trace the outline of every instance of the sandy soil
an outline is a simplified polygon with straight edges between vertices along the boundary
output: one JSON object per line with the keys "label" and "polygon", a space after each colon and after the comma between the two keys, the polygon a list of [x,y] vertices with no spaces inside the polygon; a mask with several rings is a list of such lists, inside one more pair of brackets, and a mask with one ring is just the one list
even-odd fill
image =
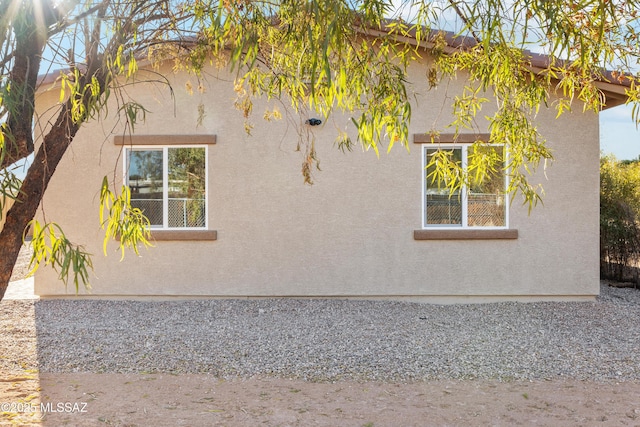
{"label": "sandy soil", "polygon": [[405,384],[340,382],[329,384],[267,378],[261,379],[226,381],[207,375],[125,374],[35,374],[3,378],[0,384],[0,401],[14,408],[3,408],[0,425],[85,426],[345,426],[530,426],[593,426],[640,426],[640,383],[588,383],[573,381],[529,382],[443,381]]}

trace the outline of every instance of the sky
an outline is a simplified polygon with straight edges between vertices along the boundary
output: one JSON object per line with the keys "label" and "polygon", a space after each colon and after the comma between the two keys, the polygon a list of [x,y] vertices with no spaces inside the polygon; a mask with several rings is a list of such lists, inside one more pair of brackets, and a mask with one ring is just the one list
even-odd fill
{"label": "sky", "polygon": [[600,113],[600,150],[605,154],[612,154],[619,160],[627,160],[638,159],[640,155],[640,131],[631,118],[631,107],[624,105],[606,110]]}

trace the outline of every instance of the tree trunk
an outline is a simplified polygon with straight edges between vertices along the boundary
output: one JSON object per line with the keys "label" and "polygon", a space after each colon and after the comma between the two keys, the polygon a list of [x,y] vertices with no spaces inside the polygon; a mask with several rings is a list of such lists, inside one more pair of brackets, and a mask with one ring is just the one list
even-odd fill
{"label": "tree trunk", "polygon": [[50,180],[55,170],[79,128],[71,119],[70,104],[66,102],[51,130],[46,136],[22,184],[20,194],[6,216],[6,220],[0,235],[0,300],[3,298],[23,242],[23,233],[29,222],[33,219]]}
{"label": "tree trunk", "polygon": [[35,94],[42,53],[46,42],[46,29],[39,28],[34,9],[34,5],[23,5],[20,12],[14,19],[13,28],[16,40],[14,60],[9,79],[8,101],[11,106],[6,119],[4,157],[0,159],[0,169],[4,168],[32,153],[34,149],[32,130],[32,125],[35,108]]}

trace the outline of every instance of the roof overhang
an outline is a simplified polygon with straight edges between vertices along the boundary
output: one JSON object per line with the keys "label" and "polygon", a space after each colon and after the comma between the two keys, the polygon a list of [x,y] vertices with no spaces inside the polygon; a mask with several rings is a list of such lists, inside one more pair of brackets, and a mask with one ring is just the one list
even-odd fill
{"label": "roof overhang", "polygon": [[[433,40],[437,36],[443,37],[445,42],[444,53],[451,54],[459,50],[470,49],[477,46],[478,42],[471,36],[458,35],[450,31],[436,30],[428,30],[430,37],[425,41],[418,41],[416,35],[416,30],[409,30],[405,36],[395,34],[394,37],[400,42],[412,44],[420,48],[429,49],[434,47],[435,43],[428,40]],[[605,101],[602,108],[604,110],[621,105],[626,103],[628,99],[627,90],[630,86],[630,80],[615,77],[611,71],[605,70],[600,78],[595,82],[595,86],[602,92],[605,97]],[[524,54],[530,58],[530,70],[537,74],[542,74],[548,71],[548,67],[552,60],[550,56],[525,50]],[[392,24],[396,21],[387,21],[381,29],[367,29],[360,31],[365,35],[373,37],[379,37],[388,36],[392,31]]]}

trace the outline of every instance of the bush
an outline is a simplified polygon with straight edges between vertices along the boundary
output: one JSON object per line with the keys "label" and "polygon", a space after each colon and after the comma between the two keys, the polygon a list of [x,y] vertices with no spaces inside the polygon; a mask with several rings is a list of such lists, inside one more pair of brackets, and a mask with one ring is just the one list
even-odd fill
{"label": "bush", "polygon": [[636,268],[640,255],[640,227],[638,221],[640,217],[640,165],[639,161],[625,162],[619,162],[612,156],[601,157],[600,166],[600,259],[601,277],[621,281],[626,280],[630,276],[637,280]]}

